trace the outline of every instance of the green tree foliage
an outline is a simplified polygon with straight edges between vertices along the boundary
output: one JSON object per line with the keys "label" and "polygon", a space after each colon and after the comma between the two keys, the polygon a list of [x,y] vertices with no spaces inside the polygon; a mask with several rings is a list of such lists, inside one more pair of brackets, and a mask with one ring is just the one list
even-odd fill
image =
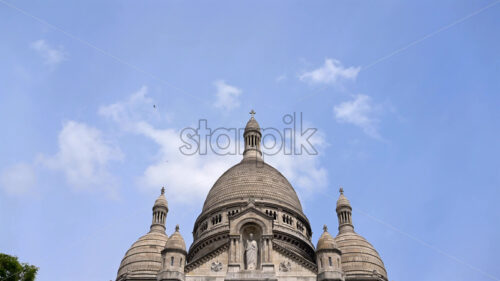
{"label": "green tree foliage", "polygon": [[25,263],[20,263],[17,257],[8,255],[6,254],[0,253],[0,281],[34,281],[38,270],[36,266]]}

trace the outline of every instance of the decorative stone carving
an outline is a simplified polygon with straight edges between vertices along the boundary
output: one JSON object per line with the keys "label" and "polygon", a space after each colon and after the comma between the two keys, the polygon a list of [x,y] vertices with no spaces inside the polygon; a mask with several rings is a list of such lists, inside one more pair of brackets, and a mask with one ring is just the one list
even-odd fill
{"label": "decorative stone carving", "polygon": [[216,272],[220,271],[221,269],[222,271],[223,266],[221,262],[219,261],[214,261],[216,262],[212,262],[211,267],[211,271]]}
{"label": "decorative stone carving", "polygon": [[247,240],[247,244],[245,252],[246,258],[246,269],[251,270],[255,270],[257,266],[257,261],[258,247],[257,243],[253,238],[253,233],[249,233],[249,239]]}
{"label": "decorative stone carving", "polygon": [[251,197],[250,197],[248,201],[248,202],[247,206],[250,207],[255,207],[255,198]]}
{"label": "decorative stone carving", "polygon": [[291,271],[291,265],[290,261],[286,262],[288,261],[282,261],[279,266],[279,270],[283,272],[286,272]]}

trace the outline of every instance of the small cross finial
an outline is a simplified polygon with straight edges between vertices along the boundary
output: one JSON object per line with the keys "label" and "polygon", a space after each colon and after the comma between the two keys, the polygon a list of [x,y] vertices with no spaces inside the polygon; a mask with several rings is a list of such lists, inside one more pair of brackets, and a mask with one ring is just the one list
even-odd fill
{"label": "small cross finial", "polygon": [[162,187],[161,192],[162,196],[165,192],[165,188],[163,187]]}
{"label": "small cross finial", "polygon": [[175,228],[175,231],[178,232],[179,230],[179,224],[177,224]]}
{"label": "small cross finial", "polygon": [[323,226],[324,233],[325,232],[329,231],[328,230],[328,228],[326,224]]}
{"label": "small cross finial", "polygon": [[249,112],[249,115],[250,113],[253,118],[256,113],[253,109]]}
{"label": "small cross finial", "polygon": [[342,193],[343,195],[344,191],[342,187],[340,187],[339,191],[341,195]]}

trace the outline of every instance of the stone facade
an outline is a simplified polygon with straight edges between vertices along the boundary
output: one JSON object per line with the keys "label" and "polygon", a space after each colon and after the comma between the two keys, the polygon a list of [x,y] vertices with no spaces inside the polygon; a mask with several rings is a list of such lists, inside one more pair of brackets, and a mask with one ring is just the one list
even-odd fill
{"label": "stone facade", "polygon": [[165,222],[169,207],[162,191],[153,208],[153,221],[150,232],[134,243],[123,259],[118,272],[117,281],[138,280],[179,281],[255,281],[259,280],[278,281],[387,281],[387,274],[382,260],[377,252],[369,242],[354,231],[351,206],[341,189],[336,211],[339,224],[339,233],[334,239],[325,227],[316,247],[311,240],[312,233],[309,221],[303,212],[299,199],[292,186],[282,174],[262,160],[260,127],[252,114],[244,132],[245,148],[242,161],[225,172],[216,182],[208,194],[201,213],[198,217],[193,228],[193,242],[187,251],[178,227],[169,239],[165,233]]}

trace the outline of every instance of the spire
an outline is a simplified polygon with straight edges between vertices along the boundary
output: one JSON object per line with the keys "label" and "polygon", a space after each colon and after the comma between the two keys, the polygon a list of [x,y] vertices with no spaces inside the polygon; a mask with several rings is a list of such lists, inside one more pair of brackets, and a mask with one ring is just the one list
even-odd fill
{"label": "spire", "polygon": [[354,232],[354,227],[352,221],[352,208],[348,199],[345,197],[343,188],[341,186],[339,190],[340,195],[336,205],[336,211],[338,219],[339,227],[339,233],[350,232]]}
{"label": "spire", "polygon": [[165,232],[165,224],[168,211],[168,203],[165,197],[165,189],[166,188],[162,187],[160,196],[157,198],[154,204],[153,209],[153,214],[152,223],[150,228],[150,232]]}
{"label": "spire", "polygon": [[179,224],[177,224],[175,228],[175,232],[179,232]]}
{"label": "spire", "polygon": [[244,136],[245,148],[243,154],[244,159],[253,158],[258,160],[262,160],[262,154],[260,144],[261,146],[261,139],[262,135],[260,131],[260,127],[254,116],[257,113],[252,109],[249,113],[251,116],[245,127]]}
{"label": "spire", "polygon": [[326,224],[323,226],[323,228],[324,232],[328,232],[328,228]]}

